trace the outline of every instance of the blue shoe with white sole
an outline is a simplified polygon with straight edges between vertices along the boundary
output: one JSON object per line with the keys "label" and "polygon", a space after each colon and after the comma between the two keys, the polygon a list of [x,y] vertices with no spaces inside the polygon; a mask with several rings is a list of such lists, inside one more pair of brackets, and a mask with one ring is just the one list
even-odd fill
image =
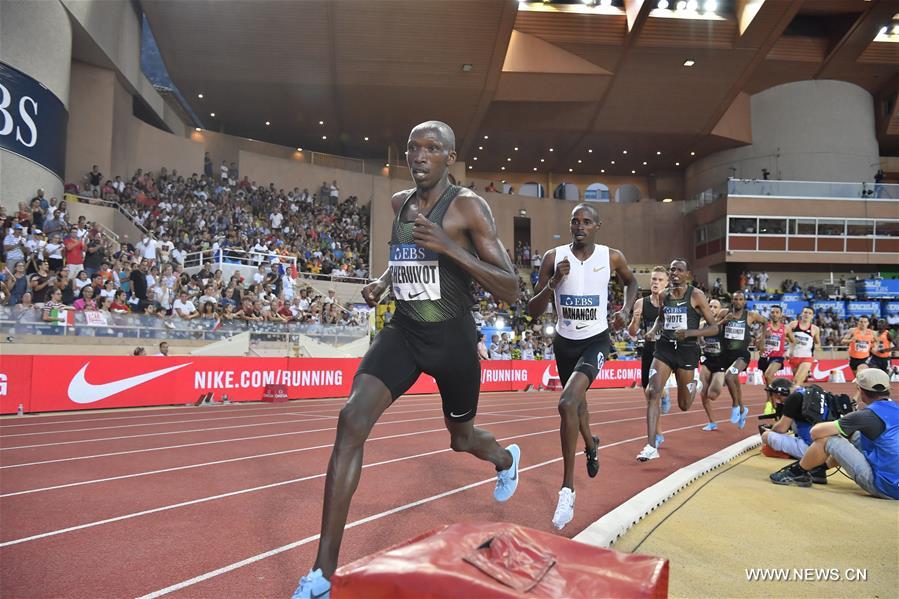
{"label": "blue shoe with white sole", "polygon": [[321,569],[311,570],[306,576],[301,578],[300,582],[291,599],[330,599],[331,583],[324,577]]}
{"label": "blue shoe with white sole", "polygon": [[514,495],[518,485],[518,471],[520,459],[520,447],[516,444],[512,444],[506,448],[512,456],[513,462],[510,468],[497,472],[497,480],[494,492],[495,499],[500,502],[505,502]]}

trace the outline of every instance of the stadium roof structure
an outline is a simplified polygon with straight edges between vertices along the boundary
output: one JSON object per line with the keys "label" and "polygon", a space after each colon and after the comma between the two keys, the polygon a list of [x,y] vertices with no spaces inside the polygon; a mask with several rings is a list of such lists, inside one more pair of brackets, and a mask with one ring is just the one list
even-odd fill
{"label": "stadium roof structure", "polygon": [[403,149],[410,126],[427,119],[445,120],[455,128],[461,160],[479,157],[478,170],[530,170],[538,156],[540,171],[566,169],[579,160],[578,171],[621,174],[677,171],[704,155],[750,143],[748,96],[776,85],[800,80],[835,79],[857,84],[873,94],[878,109],[877,134],[882,154],[899,154],[899,0],[721,0],[704,12],[705,0],[660,8],[659,0],[599,0],[595,2],[519,2],[515,0],[301,0],[290,2],[267,0],[140,0],[172,80],[207,129],[285,145],[356,157],[383,157],[389,144]]}

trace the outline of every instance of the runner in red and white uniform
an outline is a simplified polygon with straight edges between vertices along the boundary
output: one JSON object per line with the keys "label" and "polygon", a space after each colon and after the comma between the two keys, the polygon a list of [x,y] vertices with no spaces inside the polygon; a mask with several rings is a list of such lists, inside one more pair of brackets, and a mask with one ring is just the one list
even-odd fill
{"label": "runner in red and white uniform", "polygon": [[817,347],[820,347],[820,331],[817,325],[812,324],[813,310],[809,307],[804,307],[798,320],[793,321],[786,327],[786,336],[792,347],[791,351],[790,364],[794,374],[794,385],[801,386],[807,379],[814,361],[814,353]]}
{"label": "runner in red and white uniform", "polygon": [[785,361],[786,323],[783,318],[783,312],[781,306],[773,306],[770,310],[769,318],[764,330],[760,352],[761,356],[758,362],[758,369],[764,373],[765,385],[769,386],[776,376],[778,371],[782,369]]}

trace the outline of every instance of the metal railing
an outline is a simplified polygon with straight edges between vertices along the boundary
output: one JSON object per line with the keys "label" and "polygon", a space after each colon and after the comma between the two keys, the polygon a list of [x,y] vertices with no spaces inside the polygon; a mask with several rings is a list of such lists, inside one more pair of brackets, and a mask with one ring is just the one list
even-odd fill
{"label": "metal railing", "polygon": [[205,265],[220,267],[226,264],[249,266],[257,267],[262,264],[279,263],[296,267],[297,257],[267,252],[261,252],[228,247],[215,249],[197,251],[186,253],[184,267],[189,268],[201,267]]}
{"label": "metal railing", "polygon": [[0,328],[4,336],[16,337],[22,335],[170,340],[198,340],[211,342],[227,339],[239,333],[250,332],[252,341],[296,342],[300,334],[324,344],[338,346],[369,336],[370,326],[367,321],[363,325],[282,323],[270,322],[224,321],[200,318],[191,320],[142,314],[120,314],[104,312],[74,311],[73,316],[74,324],[63,326],[42,321],[42,310],[36,307],[24,309],[19,306],[1,306],[0,311]]}
{"label": "metal railing", "polygon": [[870,182],[857,183],[779,180],[731,179],[694,195],[683,203],[682,211],[686,214],[726,197],[752,197],[769,196],[781,199],[814,199],[895,201],[899,200],[899,185]]}
{"label": "metal railing", "polygon": [[67,202],[86,203],[90,205],[95,205],[109,207],[115,209],[130,221],[136,227],[143,233],[148,233],[147,228],[142,225],[137,219],[137,215],[127,206],[115,201],[67,193],[64,196]]}

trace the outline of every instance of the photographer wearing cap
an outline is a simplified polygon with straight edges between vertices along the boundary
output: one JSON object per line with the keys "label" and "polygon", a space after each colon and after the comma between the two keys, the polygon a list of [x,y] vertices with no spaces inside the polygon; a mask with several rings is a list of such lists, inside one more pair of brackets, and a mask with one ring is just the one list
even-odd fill
{"label": "photographer wearing cap", "polygon": [[811,485],[810,471],[824,464],[841,467],[863,489],[872,496],[887,499],[899,499],[899,405],[890,399],[890,377],[881,370],[871,368],[860,371],[855,381],[859,391],[859,398],[865,407],[831,422],[823,422],[812,427],[811,434],[813,441],[800,462],[791,466],[776,483],[781,484],[791,484],[807,487]]}
{"label": "photographer wearing cap", "polygon": [[[768,399],[775,407],[776,422],[769,428],[760,431],[763,444],[775,451],[785,453],[797,459],[801,459],[812,442],[810,431],[814,423],[803,418],[802,412],[803,400],[805,396],[804,389],[800,388],[794,392],[791,387],[791,381],[781,377],[773,380],[766,388]],[[791,430],[795,430],[795,434],[790,434]]]}

